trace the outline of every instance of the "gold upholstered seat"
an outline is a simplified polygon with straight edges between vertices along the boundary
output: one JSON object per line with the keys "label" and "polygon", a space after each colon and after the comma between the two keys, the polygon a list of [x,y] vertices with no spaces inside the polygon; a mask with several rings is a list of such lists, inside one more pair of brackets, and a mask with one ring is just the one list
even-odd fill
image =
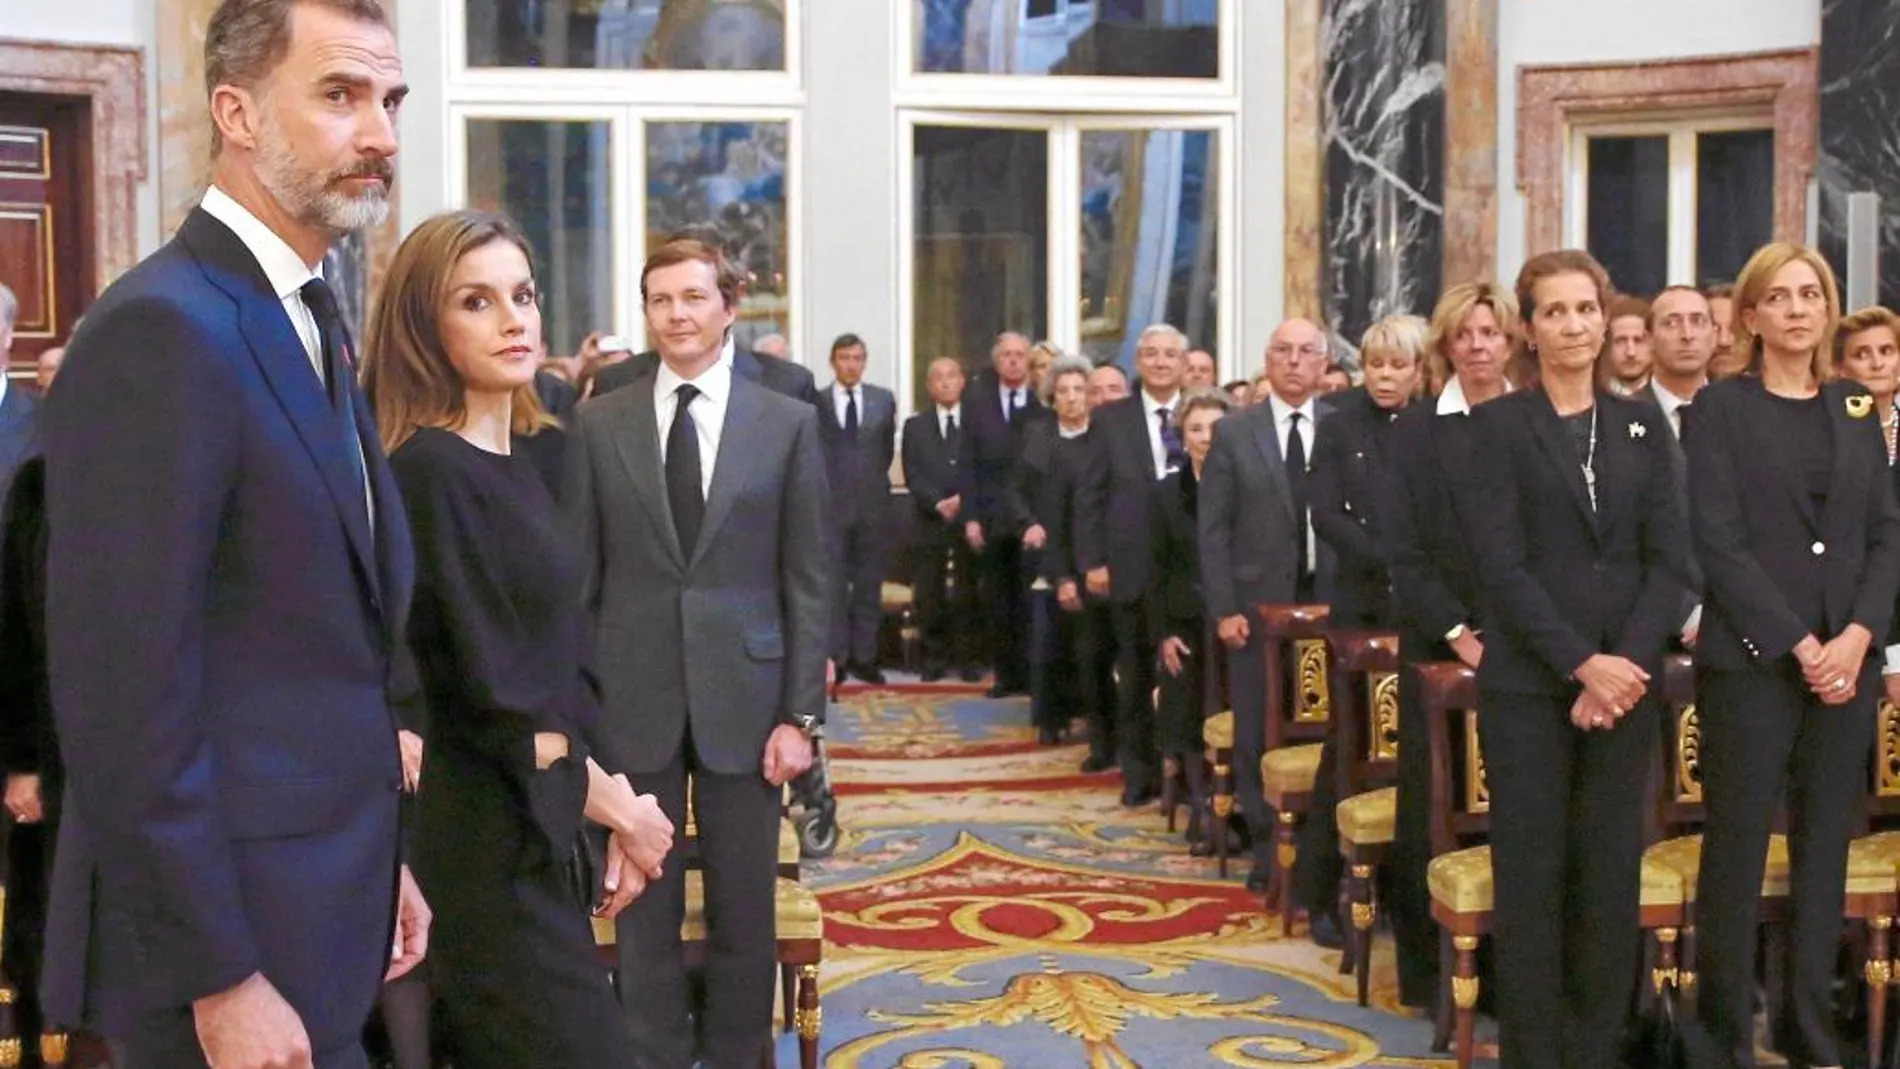
{"label": "gold upholstered seat", "polygon": [[[1658,864],[1676,873],[1683,882],[1685,901],[1694,903],[1702,849],[1702,836],[1690,835],[1670,839],[1654,844],[1645,851],[1645,862]],[[1789,892],[1789,858],[1786,836],[1777,833],[1770,837],[1761,890],[1762,897],[1775,898],[1786,897]]]}
{"label": "gold upholstered seat", "polygon": [[1232,749],[1234,733],[1234,714],[1232,710],[1227,710],[1204,719],[1203,728],[1203,738],[1205,746],[1212,749]]}
{"label": "gold upholstered seat", "polygon": [[[1494,882],[1490,847],[1486,844],[1434,857],[1428,869],[1428,886],[1432,900],[1447,911],[1457,914],[1490,913],[1494,907]],[[1680,873],[1646,856],[1641,869],[1641,907],[1681,907],[1687,893]]]}
{"label": "gold upholstered seat", "polygon": [[1336,812],[1337,825],[1341,841],[1357,845],[1389,844],[1394,840],[1396,824],[1397,787],[1387,787],[1351,797],[1339,803]]}
{"label": "gold upholstered seat", "polygon": [[1267,752],[1261,759],[1261,773],[1264,797],[1277,809],[1284,809],[1283,801],[1289,796],[1312,793],[1316,781],[1322,748],[1321,743],[1284,747]]}
{"label": "gold upholstered seat", "polygon": [[1846,892],[1850,895],[1893,893],[1900,890],[1900,831],[1887,831],[1852,840],[1848,852]]}

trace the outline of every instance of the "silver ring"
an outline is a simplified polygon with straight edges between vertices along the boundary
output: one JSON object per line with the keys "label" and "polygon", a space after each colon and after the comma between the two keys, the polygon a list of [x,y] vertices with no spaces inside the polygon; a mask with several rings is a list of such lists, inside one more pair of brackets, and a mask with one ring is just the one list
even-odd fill
{"label": "silver ring", "polygon": [[1593,726],[1597,727],[1601,727],[1605,726],[1605,719],[1600,715],[1593,718]]}
{"label": "silver ring", "polygon": [[1834,680],[1832,685],[1834,690],[1845,690],[1848,684],[1846,680],[1838,678]]}

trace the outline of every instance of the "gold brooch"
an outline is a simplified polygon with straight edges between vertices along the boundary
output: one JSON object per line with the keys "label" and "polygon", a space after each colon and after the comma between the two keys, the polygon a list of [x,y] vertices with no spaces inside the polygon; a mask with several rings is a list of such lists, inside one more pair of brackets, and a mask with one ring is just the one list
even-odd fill
{"label": "gold brooch", "polygon": [[1860,419],[1868,417],[1873,411],[1873,397],[1865,395],[1853,395],[1846,398],[1846,410],[1851,418]]}

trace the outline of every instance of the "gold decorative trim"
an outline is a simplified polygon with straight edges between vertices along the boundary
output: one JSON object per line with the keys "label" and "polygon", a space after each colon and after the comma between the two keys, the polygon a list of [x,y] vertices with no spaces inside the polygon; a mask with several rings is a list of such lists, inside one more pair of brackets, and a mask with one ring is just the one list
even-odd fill
{"label": "gold decorative trim", "polygon": [[1883,698],[1878,705],[1878,724],[1876,766],[1876,793],[1881,797],[1900,796],[1900,710]]}
{"label": "gold decorative trim", "polygon": [[1478,977],[1465,977],[1453,976],[1452,981],[1454,1005],[1461,1010],[1471,1010],[1476,1006],[1479,998],[1481,982]]}
{"label": "gold decorative trim", "polygon": [[1330,719],[1331,706],[1328,673],[1328,649],[1323,639],[1301,639],[1295,641],[1298,687],[1294,716],[1298,723],[1324,723]]}
{"label": "gold decorative trim", "polygon": [[10,179],[25,180],[45,180],[51,178],[50,161],[50,139],[47,129],[40,127],[29,127],[0,124],[0,141],[21,142],[37,145],[39,152],[39,161],[33,170],[12,170],[0,165],[0,176]]}
{"label": "gold decorative trim", "polygon": [[1376,918],[1376,907],[1370,902],[1353,902],[1351,909],[1351,917],[1354,928],[1360,931],[1368,931],[1373,928]]}
{"label": "gold decorative trim", "polygon": [[1215,816],[1222,819],[1230,817],[1234,810],[1235,799],[1232,795],[1224,794],[1215,794],[1212,799],[1212,809]]}
{"label": "gold decorative trim", "polygon": [[22,1064],[23,1054],[22,1042],[18,1037],[0,1040],[0,1069],[16,1069]]}
{"label": "gold decorative trim", "polygon": [[1866,981],[1870,987],[1877,989],[1885,988],[1892,982],[1893,970],[1893,961],[1886,959],[1873,959],[1865,962],[1864,973]]}
{"label": "gold decorative trim", "polygon": [[1699,764],[1700,744],[1699,712],[1694,702],[1683,706],[1677,715],[1676,738],[1675,800],[1680,804],[1696,804],[1702,802],[1702,787]]}
{"label": "gold decorative trim", "polygon": [[1465,717],[1465,809],[1472,814],[1488,813],[1489,808],[1489,796],[1486,772],[1478,728],[1478,717],[1476,711],[1467,711]]}
{"label": "gold decorative trim", "polygon": [[1397,673],[1382,673],[1370,675],[1370,720],[1367,747],[1368,760],[1378,762],[1396,761],[1398,756],[1399,680]]}
{"label": "gold decorative trim", "polygon": [[42,1033],[39,1043],[42,1061],[48,1063],[65,1062],[69,1056],[69,1035],[63,1032]]}
{"label": "gold decorative trim", "polygon": [[1368,864],[1353,864],[1350,870],[1351,874],[1355,879],[1366,880],[1370,879],[1372,872],[1372,866]]}
{"label": "gold decorative trim", "polygon": [[822,1007],[815,1007],[808,1010],[800,1008],[794,1012],[794,1026],[797,1033],[802,1039],[815,1040],[819,1037],[822,1025]]}
{"label": "gold decorative trim", "polygon": [[1472,951],[1478,948],[1480,941],[1479,936],[1459,935],[1454,937],[1453,941],[1455,949],[1461,951]]}

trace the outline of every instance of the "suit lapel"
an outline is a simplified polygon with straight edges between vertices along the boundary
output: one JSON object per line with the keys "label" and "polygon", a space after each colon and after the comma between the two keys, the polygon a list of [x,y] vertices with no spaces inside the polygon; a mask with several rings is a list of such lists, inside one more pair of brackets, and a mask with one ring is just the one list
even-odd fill
{"label": "suit lapel", "polygon": [[686,558],[680,546],[664,484],[664,467],[654,401],[655,378],[647,375],[624,389],[629,394],[628,419],[612,422],[615,446],[631,477],[636,494],[641,500],[642,510],[649,518],[654,529],[654,535],[666,549],[677,566],[684,568]]}
{"label": "suit lapel", "polygon": [[1278,498],[1290,518],[1294,512],[1290,484],[1286,475],[1284,459],[1279,442],[1277,418],[1271,404],[1266,403],[1249,410],[1249,414],[1253,415],[1252,428],[1256,445],[1264,459],[1270,480],[1275,486]]}
{"label": "suit lapel", "polygon": [[735,380],[727,408],[706,509],[697,544],[688,555],[689,565],[696,562],[713,540],[732,509],[740,490],[750,481],[753,466],[761,451],[739,447],[738,436],[732,433],[735,428],[755,426],[763,410],[759,393],[763,388],[749,383],[742,385]]}
{"label": "suit lapel", "polygon": [[[1582,517],[1594,533],[1598,530],[1596,509],[1592,507],[1581,464],[1565,423],[1542,390],[1535,390],[1528,404],[1528,417],[1534,437],[1548,458],[1557,469]],[[1602,423],[1603,404],[1600,397],[1597,402],[1599,443],[1597,461],[1602,462],[1604,450],[1601,444],[1604,430]]]}
{"label": "suit lapel", "polygon": [[[1607,534],[1631,508],[1636,499],[1645,489],[1647,474],[1641,470],[1640,451],[1666,448],[1667,442],[1650,442],[1646,426],[1642,438],[1634,437],[1631,428],[1642,426],[1623,405],[1609,405],[1599,396],[1601,419],[1597,459],[1598,467],[1598,531]],[[1661,437],[1668,437],[1666,417]]]}

